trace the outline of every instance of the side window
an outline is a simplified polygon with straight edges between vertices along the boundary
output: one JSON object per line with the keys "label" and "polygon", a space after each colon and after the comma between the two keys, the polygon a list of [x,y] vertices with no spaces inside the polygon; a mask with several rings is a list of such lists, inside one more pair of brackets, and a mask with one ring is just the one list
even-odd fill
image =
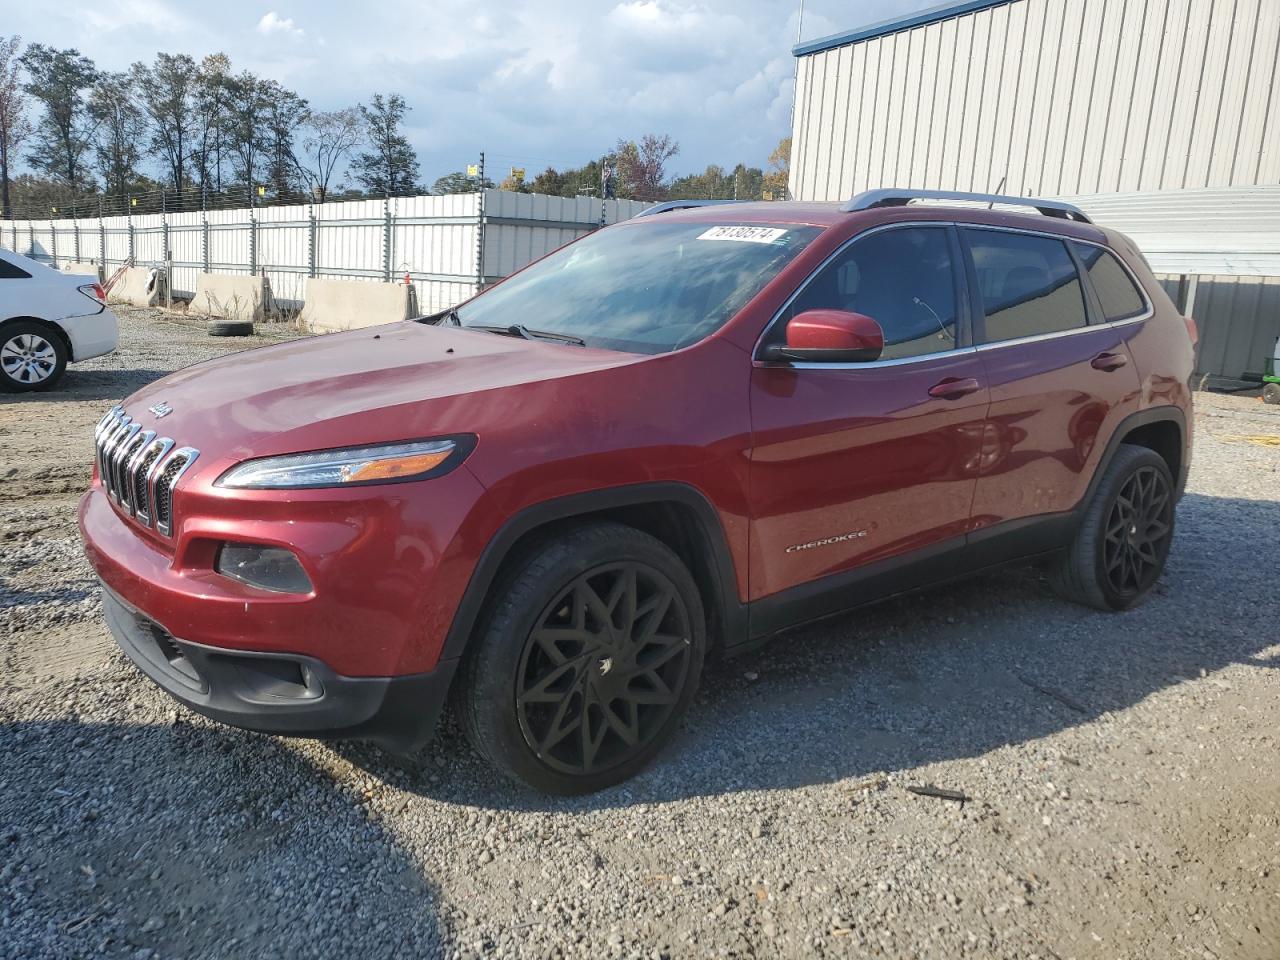
{"label": "side window", "polygon": [[966,228],[965,233],[971,249],[985,316],[985,342],[991,342],[1052,333],[1087,326],[1087,315],[1081,280],[1063,240],[1040,236]]}
{"label": "side window", "polygon": [[1086,268],[1091,283],[1098,296],[1106,321],[1117,321],[1137,316],[1146,310],[1146,301],[1135,285],[1133,280],[1113,254],[1101,248],[1092,245],[1073,242],[1073,247]]}
{"label": "side window", "polygon": [[5,279],[30,279],[30,274],[11,263],[2,257],[0,257],[0,280]]}
{"label": "side window", "polygon": [[[956,346],[957,310],[954,267],[947,227],[913,227],[886,230],[856,241],[814,277],[788,309],[783,320],[810,309],[837,309],[862,313],[876,320],[884,330],[885,346],[882,359],[899,359],[951,350]],[[782,323],[774,330],[781,339]]]}

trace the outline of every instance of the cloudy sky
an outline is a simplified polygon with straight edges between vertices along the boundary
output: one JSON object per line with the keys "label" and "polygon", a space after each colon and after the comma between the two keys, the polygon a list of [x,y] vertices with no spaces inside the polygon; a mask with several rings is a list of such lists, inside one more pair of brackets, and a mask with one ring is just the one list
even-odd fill
{"label": "cloudy sky", "polygon": [[[763,165],[771,149],[789,128],[798,0],[563,0],[541,4],[510,0],[380,0],[374,4],[327,0],[223,0],[198,4],[164,0],[66,0],[58,4],[7,3],[0,31],[20,33],[26,41],[77,48],[104,69],[121,69],[160,50],[194,55],[225,51],[237,69],[248,68],[281,81],[322,109],[358,103],[374,92],[401,92],[411,107],[409,135],[418,151],[424,181],[463,167],[483,148],[499,178],[512,167],[577,166],[623,137],[668,132],[682,145],[673,172],[697,172],[710,163]],[[822,36],[934,5],[937,0],[806,0],[803,38]]]}

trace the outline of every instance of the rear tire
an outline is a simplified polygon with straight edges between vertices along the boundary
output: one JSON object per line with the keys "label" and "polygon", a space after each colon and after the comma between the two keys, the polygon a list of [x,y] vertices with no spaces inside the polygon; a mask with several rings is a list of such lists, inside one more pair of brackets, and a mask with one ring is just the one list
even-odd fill
{"label": "rear tire", "polygon": [[1106,469],[1070,548],[1050,566],[1049,581],[1057,593],[1066,599],[1104,611],[1121,611],[1137,605],[1146,597],[1163,572],[1174,533],[1174,483],[1168,466],[1160,455],[1147,448],[1122,443]]}
{"label": "rear tire", "polygon": [[645,767],[673,735],[696,690],[706,649],[705,619],[697,585],[678,556],[658,539],[616,522],[574,526],[522,552],[500,578],[453,687],[453,707],[474,748],[500,771],[544,792],[565,795],[595,792],[628,779]]}
{"label": "rear tire", "polygon": [[61,379],[65,372],[68,359],[67,347],[58,331],[51,326],[38,320],[21,320],[5,325],[0,331],[0,388],[8,392],[37,392],[52,389]]}

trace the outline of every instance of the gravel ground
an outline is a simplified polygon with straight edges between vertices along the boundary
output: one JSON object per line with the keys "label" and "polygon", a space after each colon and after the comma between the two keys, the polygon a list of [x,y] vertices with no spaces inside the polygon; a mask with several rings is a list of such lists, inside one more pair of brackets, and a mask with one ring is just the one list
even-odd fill
{"label": "gravel ground", "polygon": [[[1054,600],[1035,571],[1015,569],[792,633],[748,658],[712,665],[683,732],[651,771],[620,788],[580,800],[543,799],[502,781],[474,757],[448,719],[433,747],[403,763],[362,746],[285,740],[222,728],[178,707],[130,667],[108,638],[74,528],[74,505],[89,476],[92,425],[110,403],[169,370],[243,346],[143,311],[124,311],[120,352],[72,369],[58,394],[0,400],[0,954],[6,957],[750,957],[1269,958],[1280,957],[1280,449],[1237,438],[1280,434],[1280,411],[1243,397],[1199,396],[1194,467],[1173,555],[1159,592],[1140,610],[1108,617]],[[924,783],[964,792],[965,804],[909,792]]]}

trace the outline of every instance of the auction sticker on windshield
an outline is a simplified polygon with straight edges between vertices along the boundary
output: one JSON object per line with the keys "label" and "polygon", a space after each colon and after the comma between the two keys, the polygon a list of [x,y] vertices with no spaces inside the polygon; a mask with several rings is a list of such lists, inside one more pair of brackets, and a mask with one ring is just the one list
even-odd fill
{"label": "auction sticker on windshield", "polygon": [[769,244],[774,242],[786,234],[787,230],[783,228],[774,228],[751,226],[715,226],[698,236],[697,240],[721,240]]}

